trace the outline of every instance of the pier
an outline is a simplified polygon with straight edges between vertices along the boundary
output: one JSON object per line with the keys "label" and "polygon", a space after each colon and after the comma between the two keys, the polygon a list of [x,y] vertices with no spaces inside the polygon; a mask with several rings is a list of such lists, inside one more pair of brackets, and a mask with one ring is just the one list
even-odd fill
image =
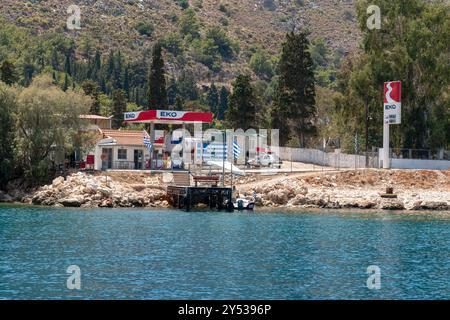
{"label": "pier", "polygon": [[[233,212],[234,208],[232,201],[232,187],[218,186],[219,176],[211,175],[204,176],[202,175],[193,175],[189,172],[173,172],[173,183],[167,187],[167,195],[169,199],[169,203],[174,207],[188,211],[193,207],[201,203],[207,205],[211,210],[216,208],[219,210],[226,209]],[[199,183],[206,183],[206,186],[199,185]],[[191,183],[191,177],[193,178],[194,186]]]}
{"label": "pier", "polygon": [[201,203],[208,205],[210,209],[216,209],[221,210],[225,209],[228,211],[233,211],[234,207],[232,201],[232,188],[227,187],[207,186],[178,186],[172,185],[167,187],[167,194],[169,198],[169,203],[174,207],[188,211],[193,207]]}

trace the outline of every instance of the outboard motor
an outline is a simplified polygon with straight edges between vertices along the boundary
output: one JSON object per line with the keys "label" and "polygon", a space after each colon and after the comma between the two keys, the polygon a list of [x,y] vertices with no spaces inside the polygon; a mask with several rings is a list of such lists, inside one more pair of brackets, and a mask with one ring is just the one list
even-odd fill
{"label": "outboard motor", "polygon": [[237,202],[238,208],[238,210],[244,210],[244,201],[241,199],[240,198]]}

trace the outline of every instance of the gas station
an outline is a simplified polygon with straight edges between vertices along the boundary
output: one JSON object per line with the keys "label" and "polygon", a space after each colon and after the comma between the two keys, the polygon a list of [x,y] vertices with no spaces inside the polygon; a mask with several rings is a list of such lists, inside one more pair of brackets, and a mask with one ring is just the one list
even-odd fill
{"label": "gas station", "polygon": [[[170,142],[167,138],[167,135],[159,130],[155,130],[155,124],[174,125],[181,125],[181,129],[186,130],[186,125],[195,124],[212,124],[213,120],[213,114],[209,112],[179,111],[169,110],[145,110],[147,111],[128,112],[124,114],[124,123],[140,123],[149,124],[150,128],[149,133],[152,146],[151,157],[151,169],[157,168],[158,160],[159,158],[164,157],[164,153],[172,151],[172,147],[180,143],[183,136],[177,137],[171,137]],[[161,149],[157,150],[154,148],[155,142],[164,145]]]}

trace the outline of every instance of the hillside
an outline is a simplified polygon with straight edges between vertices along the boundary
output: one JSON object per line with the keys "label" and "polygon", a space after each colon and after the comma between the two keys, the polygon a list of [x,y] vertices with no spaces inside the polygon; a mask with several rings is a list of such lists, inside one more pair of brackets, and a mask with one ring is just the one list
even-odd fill
{"label": "hillside", "polygon": [[[247,64],[253,47],[260,46],[272,55],[277,53],[286,31],[301,27],[307,27],[311,32],[311,39],[323,38],[330,51],[350,52],[356,50],[360,35],[355,19],[354,0],[348,0],[210,0],[190,0],[188,6],[195,11],[200,24],[200,31],[202,35],[212,26],[220,26],[239,47],[237,54],[231,59],[223,62],[220,70],[211,71],[204,65],[192,58],[192,48],[186,48],[186,61],[181,61],[171,54],[167,58],[168,71],[175,74],[189,65],[200,80],[207,81],[213,79],[220,82],[229,82],[238,72],[249,71]],[[60,33],[74,39],[78,44],[92,38],[92,46],[105,51],[120,49],[133,60],[143,56],[148,57],[148,50],[156,40],[178,30],[180,17],[183,13],[182,0],[111,0],[107,1],[85,0],[30,0],[26,1],[2,0],[0,4],[0,15],[8,21],[25,28],[36,34],[49,34]],[[66,31],[67,9],[72,3],[81,7],[81,30]],[[147,34],[139,33],[136,27],[139,23],[151,25],[153,30]]]}

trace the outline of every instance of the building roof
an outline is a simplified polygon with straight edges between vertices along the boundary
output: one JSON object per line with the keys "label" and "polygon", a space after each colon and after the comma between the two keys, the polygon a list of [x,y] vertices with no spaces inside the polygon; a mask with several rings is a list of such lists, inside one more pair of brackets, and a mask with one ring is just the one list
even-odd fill
{"label": "building roof", "polygon": [[101,120],[111,120],[111,117],[106,117],[98,115],[80,115],[79,118],[84,119]]}
{"label": "building roof", "polygon": [[123,145],[142,146],[144,145],[143,140],[144,135],[149,136],[146,130],[116,130],[104,129],[100,129],[100,134],[103,134],[103,139],[110,138],[114,139],[118,145]]}

